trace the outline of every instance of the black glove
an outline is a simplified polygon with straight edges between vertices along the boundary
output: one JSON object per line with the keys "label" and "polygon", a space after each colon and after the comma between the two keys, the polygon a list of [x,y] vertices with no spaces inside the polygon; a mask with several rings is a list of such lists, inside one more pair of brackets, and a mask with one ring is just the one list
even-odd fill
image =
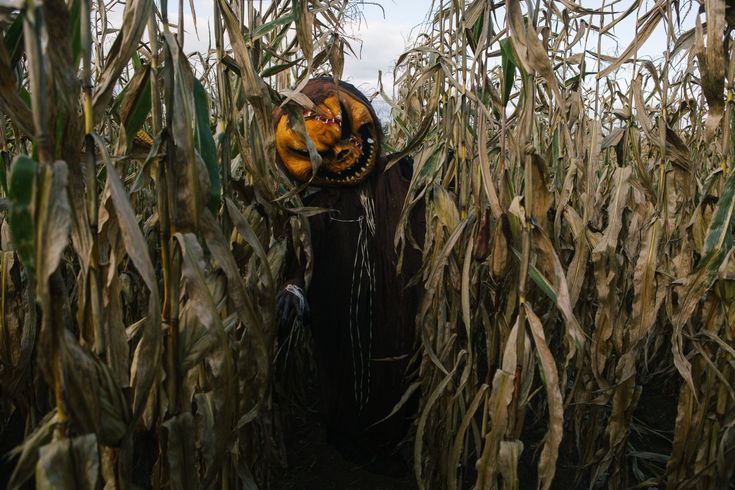
{"label": "black glove", "polygon": [[278,321],[279,335],[288,335],[293,329],[310,325],[310,312],[308,302],[302,288],[294,284],[288,284],[285,288],[280,291],[277,297],[276,313]]}

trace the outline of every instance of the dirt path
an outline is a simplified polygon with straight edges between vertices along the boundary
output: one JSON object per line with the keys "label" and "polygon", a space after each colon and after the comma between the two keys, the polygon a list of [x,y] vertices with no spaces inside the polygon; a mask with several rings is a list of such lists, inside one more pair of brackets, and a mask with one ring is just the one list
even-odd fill
{"label": "dirt path", "polygon": [[368,471],[365,467],[347,460],[331,445],[326,442],[324,432],[316,422],[298,429],[293,439],[288,446],[288,468],[282,478],[276,481],[274,486],[275,490],[352,490],[413,490],[417,488],[411,472],[400,478],[393,478]]}

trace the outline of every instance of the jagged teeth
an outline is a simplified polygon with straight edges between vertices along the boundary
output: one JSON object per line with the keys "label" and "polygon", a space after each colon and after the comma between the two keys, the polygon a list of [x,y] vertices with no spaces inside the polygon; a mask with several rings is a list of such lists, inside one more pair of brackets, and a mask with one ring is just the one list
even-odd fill
{"label": "jagged teeth", "polygon": [[[366,164],[361,167],[357,172],[348,177],[340,178],[338,173],[337,178],[329,177],[324,177],[323,180],[329,184],[347,184],[356,183],[362,180],[372,169],[372,164],[375,162],[371,162],[375,149],[374,144],[373,146],[374,141],[371,137],[365,140],[368,144],[366,149],[367,155]],[[359,138],[352,136],[347,140],[358,148],[362,148],[363,146]],[[346,170],[342,172],[348,172]]]}
{"label": "jagged teeth", "polygon": [[333,118],[327,118],[319,114],[312,111],[304,111],[303,115],[305,120],[317,120],[326,124],[341,124],[341,116],[337,116]]}
{"label": "jagged teeth", "polygon": [[[359,181],[371,170],[371,166],[365,164],[359,171],[353,175],[346,179],[346,182],[351,183]],[[373,151],[373,147],[369,145],[368,150],[368,156],[367,154],[368,162],[372,157]]]}

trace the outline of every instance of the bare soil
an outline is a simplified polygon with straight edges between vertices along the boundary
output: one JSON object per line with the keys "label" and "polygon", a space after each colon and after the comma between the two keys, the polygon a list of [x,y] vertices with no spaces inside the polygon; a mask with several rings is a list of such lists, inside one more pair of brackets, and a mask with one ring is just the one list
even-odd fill
{"label": "bare soil", "polygon": [[[276,480],[273,487],[277,490],[342,490],[346,489],[365,490],[413,490],[418,488],[410,470],[407,466],[405,475],[397,478],[379,474],[369,468],[370,463],[356,463],[345,458],[337,448],[327,442],[324,429],[317,421],[310,421],[295,429],[293,435],[287,446],[288,466],[282,477]],[[403,459],[400,454],[388,455],[398,461]]]}

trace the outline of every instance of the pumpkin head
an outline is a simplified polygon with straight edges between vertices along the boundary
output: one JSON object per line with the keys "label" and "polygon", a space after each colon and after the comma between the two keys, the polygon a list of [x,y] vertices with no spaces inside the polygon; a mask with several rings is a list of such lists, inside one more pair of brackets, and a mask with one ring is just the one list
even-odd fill
{"label": "pumpkin head", "polygon": [[333,186],[354,185],[363,181],[374,169],[379,156],[382,134],[378,120],[372,107],[364,95],[351,85],[343,82],[335,83],[332,78],[317,78],[309,81],[302,91],[314,104],[314,110],[303,110],[305,128],[323,162],[312,179],[312,165],[305,140],[294,129],[287,113],[278,110],[275,115],[276,148],[279,161],[291,176],[301,182],[308,182],[316,186]]}

